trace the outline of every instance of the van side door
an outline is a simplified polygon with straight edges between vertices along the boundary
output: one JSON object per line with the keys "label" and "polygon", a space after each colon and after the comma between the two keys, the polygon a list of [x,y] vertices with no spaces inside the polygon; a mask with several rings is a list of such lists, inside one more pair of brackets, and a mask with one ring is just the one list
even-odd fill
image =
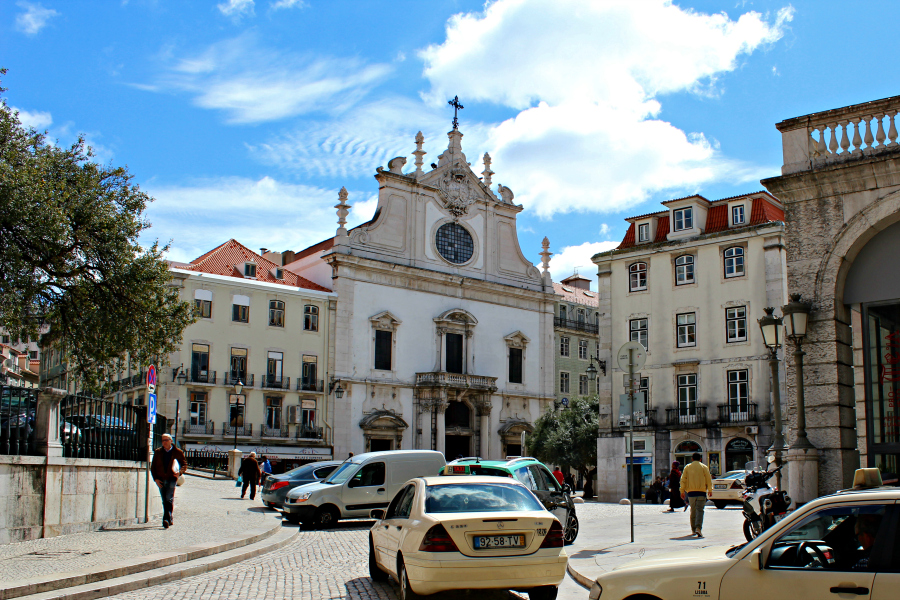
{"label": "van side door", "polygon": [[347,481],[342,492],[342,498],[346,512],[345,517],[367,517],[372,509],[387,507],[390,499],[387,493],[386,484],[386,464],[382,461],[366,463],[358,470],[352,478]]}

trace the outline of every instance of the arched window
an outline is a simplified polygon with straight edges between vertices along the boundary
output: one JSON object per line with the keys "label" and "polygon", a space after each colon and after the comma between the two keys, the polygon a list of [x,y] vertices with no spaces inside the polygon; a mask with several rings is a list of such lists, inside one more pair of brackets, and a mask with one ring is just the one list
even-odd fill
{"label": "arched window", "polygon": [[694,257],[691,255],[683,255],[676,258],[675,265],[676,285],[680,285],[694,283]]}
{"label": "arched window", "polygon": [[742,276],[745,274],[744,265],[744,249],[741,247],[732,247],[725,250],[724,254],[725,260],[725,278]]}
{"label": "arched window", "polygon": [[318,331],[318,316],[319,310],[317,306],[311,305],[306,305],[304,308],[304,330],[311,331]]}
{"label": "arched window", "polygon": [[643,262],[633,263],[629,268],[630,282],[629,290],[633,292],[634,291],[647,290],[647,264]]}

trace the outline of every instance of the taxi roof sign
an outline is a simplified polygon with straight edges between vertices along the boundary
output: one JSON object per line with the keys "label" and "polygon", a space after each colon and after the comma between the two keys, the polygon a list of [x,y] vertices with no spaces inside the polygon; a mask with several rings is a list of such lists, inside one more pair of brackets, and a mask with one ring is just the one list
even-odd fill
{"label": "taxi roof sign", "polygon": [[469,466],[465,465],[446,465],[443,471],[443,475],[467,475],[471,474],[471,470]]}

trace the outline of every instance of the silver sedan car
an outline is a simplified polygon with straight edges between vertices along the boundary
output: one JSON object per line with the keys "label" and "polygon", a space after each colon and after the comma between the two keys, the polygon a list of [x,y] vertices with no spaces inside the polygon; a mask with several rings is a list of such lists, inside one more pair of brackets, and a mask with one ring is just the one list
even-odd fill
{"label": "silver sedan car", "polygon": [[261,497],[264,504],[270,507],[281,508],[288,492],[295,487],[322,480],[341,464],[341,461],[322,461],[301,466],[283,474],[267,476],[261,493]]}

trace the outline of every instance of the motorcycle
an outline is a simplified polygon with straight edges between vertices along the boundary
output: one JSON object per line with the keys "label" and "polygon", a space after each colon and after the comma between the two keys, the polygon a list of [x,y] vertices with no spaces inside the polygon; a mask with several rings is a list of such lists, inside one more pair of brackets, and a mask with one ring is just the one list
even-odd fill
{"label": "motorcycle", "polygon": [[785,491],[776,489],[769,485],[768,481],[782,470],[783,466],[772,470],[760,471],[755,468],[749,469],[744,481],[746,490],[742,493],[743,501],[743,514],[745,518],[743,525],[743,532],[748,542],[757,537],[764,531],[785,517],[792,501]]}

